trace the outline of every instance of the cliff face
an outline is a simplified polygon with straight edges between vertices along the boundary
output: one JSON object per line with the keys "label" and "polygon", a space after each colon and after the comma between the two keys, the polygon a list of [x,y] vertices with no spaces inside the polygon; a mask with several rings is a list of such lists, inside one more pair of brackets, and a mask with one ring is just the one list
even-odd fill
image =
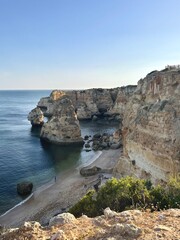
{"label": "cliff face", "polygon": [[108,118],[109,116],[112,119],[116,117],[118,119],[117,115],[122,116],[128,99],[132,94],[136,88],[136,86],[128,86],[126,87],[117,88],[111,89],[92,89],[82,90],[64,91],[56,90],[51,93],[50,97],[43,98],[39,101],[38,105],[44,112],[45,116],[52,116],[55,109],[56,102],[64,93],[71,99],[77,113],[77,116],[79,120],[87,119],[91,119],[94,115]]}
{"label": "cliff face", "polygon": [[123,144],[124,148],[123,150],[124,156],[120,159],[118,167],[117,165],[115,171],[121,175],[132,174],[142,177],[152,178],[152,180],[159,179],[166,181],[170,175],[176,176],[180,171],[180,72],[177,70],[173,70],[169,71],[156,71],[149,74],[143,79],[138,82],[137,88],[133,95],[128,102],[125,109],[123,121]]}

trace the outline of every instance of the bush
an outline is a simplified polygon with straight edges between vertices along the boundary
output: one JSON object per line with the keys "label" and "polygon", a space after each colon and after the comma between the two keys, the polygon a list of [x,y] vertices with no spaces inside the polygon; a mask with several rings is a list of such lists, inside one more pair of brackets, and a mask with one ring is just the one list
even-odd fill
{"label": "bush", "polygon": [[124,177],[126,178],[117,179],[113,178],[107,181],[105,185],[103,185],[97,193],[93,190],[89,191],[79,202],[72,207],[69,211],[77,217],[81,216],[83,214],[92,217],[103,214],[103,210],[108,207],[118,212],[128,209],[141,208],[139,209],[149,208],[153,211],[175,207],[180,207],[180,178],[176,179],[172,179],[167,183],[166,188],[160,185],[153,187],[151,182],[146,180],[137,179],[132,177]]}
{"label": "bush", "polygon": [[95,192],[94,190],[90,190],[83,198],[72,207],[69,210],[69,212],[73,214],[74,216],[79,217],[83,214],[90,216],[88,217],[93,217],[98,215],[98,211],[97,207],[96,200],[93,200],[93,195],[94,197]]}

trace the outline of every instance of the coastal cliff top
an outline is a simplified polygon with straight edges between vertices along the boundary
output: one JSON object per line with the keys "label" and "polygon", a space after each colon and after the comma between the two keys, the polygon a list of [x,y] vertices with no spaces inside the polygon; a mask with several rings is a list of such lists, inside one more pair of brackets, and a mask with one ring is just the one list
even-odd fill
{"label": "coastal cliff top", "polygon": [[63,215],[60,219],[58,224],[57,216],[53,221],[55,224],[48,227],[42,227],[39,223],[35,222],[29,222],[24,224],[21,228],[13,230],[12,229],[8,232],[0,236],[2,240],[13,240],[32,239],[30,240],[41,239],[62,240],[69,239],[67,240],[76,239],[86,239],[90,240],[101,239],[113,240],[117,239],[122,240],[129,240],[133,239],[146,240],[159,239],[178,240],[180,236],[180,209],[171,209],[163,211],[150,213],[151,212],[142,212],[138,210],[132,210],[126,211],[119,213],[114,212],[108,208],[104,210],[104,215],[97,217],[93,218],[89,218],[84,215],[80,218],[76,219],[68,213]]}

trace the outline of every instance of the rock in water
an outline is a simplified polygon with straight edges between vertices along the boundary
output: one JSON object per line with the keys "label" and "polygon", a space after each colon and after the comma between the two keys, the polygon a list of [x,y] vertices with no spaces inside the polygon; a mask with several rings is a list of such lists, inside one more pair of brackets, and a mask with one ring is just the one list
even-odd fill
{"label": "rock in water", "polygon": [[31,182],[25,181],[27,182],[22,182],[18,184],[17,185],[17,191],[19,195],[24,196],[29,195],[32,191],[33,187],[33,183]]}
{"label": "rock in water", "polygon": [[44,122],[44,117],[43,113],[39,107],[37,107],[33,109],[28,115],[28,120],[31,122],[32,126],[42,126]]}
{"label": "rock in water", "polygon": [[43,140],[57,144],[65,145],[68,144],[76,144],[83,145],[83,140],[81,136],[80,125],[79,127],[79,122],[76,115],[74,107],[71,100],[65,95],[64,94],[61,98],[56,101],[56,105],[54,113],[47,123],[44,124],[41,130],[40,136]]}

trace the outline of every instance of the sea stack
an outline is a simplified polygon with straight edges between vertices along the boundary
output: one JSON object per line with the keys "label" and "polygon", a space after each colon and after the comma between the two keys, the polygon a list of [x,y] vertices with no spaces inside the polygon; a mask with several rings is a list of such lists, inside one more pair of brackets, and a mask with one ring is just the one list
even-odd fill
{"label": "sea stack", "polygon": [[44,122],[44,117],[43,113],[39,107],[37,107],[33,109],[28,115],[28,120],[31,122],[32,126],[42,126]]}
{"label": "sea stack", "polygon": [[83,140],[81,136],[81,132],[78,119],[73,105],[72,102],[67,95],[62,95],[59,99],[55,101],[54,113],[52,117],[48,120],[48,122],[43,125],[40,135],[41,139],[49,142],[62,145],[75,144],[79,145],[83,145]]}

